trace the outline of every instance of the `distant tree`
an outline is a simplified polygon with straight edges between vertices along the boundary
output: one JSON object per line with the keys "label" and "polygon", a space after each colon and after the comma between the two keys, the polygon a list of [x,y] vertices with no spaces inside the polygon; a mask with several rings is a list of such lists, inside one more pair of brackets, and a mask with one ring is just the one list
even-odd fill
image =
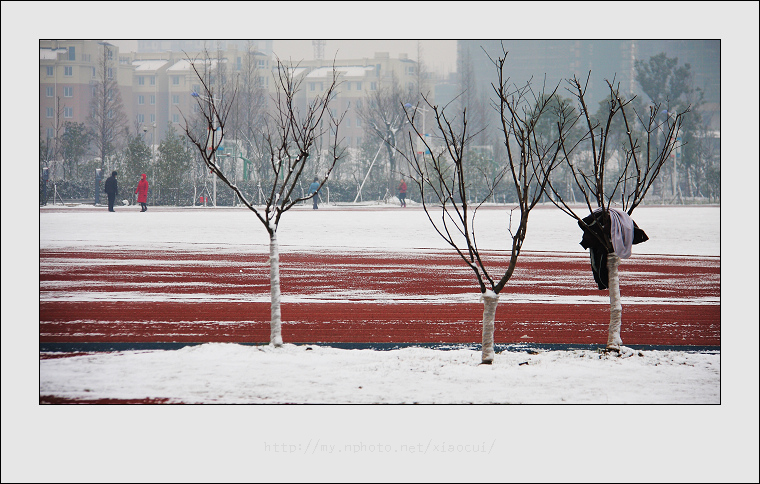
{"label": "distant tree", "polygon": [[[433,115],[436,135],[442,140],[442,146],[436,149],[422,135],[417,110],[408,110],[408,119],[415,132],[409,136],[410,147],[420,138],[431,155],[421,155],[412,149],[411,165],[414,171],[413,178],[420,192],[424,210],[435,230],[456,252],[474,274],[484,302],[481,363],[490,364],[494,361],[494,321],[500,293],[513,275],[527,232],[529,214],[541,198],[551,173],[571,150],[563,151],[565,130],[560,128],[558,138],[542,140],[537,136],[536,127],[547,111],[557,91],[534,94],[530,83],[520,87],[511,87],[505,75],[506,50],[494,61],[498,81],[492,84],[497,97],[496,107],[501,124],[500,136],[505,145],[507,157],[505,165],[495,174],[473,169],[473,157],[468,147],[477,133],[470,133],[467,107],[451,116],[443,109],[425,100]],[[492,196],[495,189],[504,178],[510,179],[516,195],[519,218],[513,227],[511,212],[509,230],[512,238],[509,265],[503,273],[488,263],[487,257],[478,245],[475,224],[477,210]],[[470,203],[473,180],[486,175],[489,190],[479,195],[474,203]]]}
{"label": "distant tree", "polygon": [[64,180],[68,171],[69,177],[76,177],[79,164],[87,153],[91,136],[84,123],[67,122],[64,123],[64,132],[61,138],[61,145],[64,169]]}
{"label": "distant tree", "polygon": [[[119,178],[121,184],[127,187],[135,188],[140,178],[143,173],[147,174],[152,158],[151,149],[146,142],[143,133],[136,131],[135,134],[128,134],[126,148],[122,158],[121,171]],[[154,180],[148,180],[152,184]]]}
{"label": "distant tree", "polygon": [[[298,96],[303,78],[297,80],[294,76],[294,66],[285,66],[277,59],[276,78],[276,95],[274,101],[274,112],[269,114],[264,129],[262,148],[268,159],[271,176],[261,182],[265,197],[263,208],[254,206],[255,193],[247,193],[226,177],[220,168],[216,153],[224,139],[236,92],[219,93],[199,70],[198,65],[208,65],[210,59],[207,51],[204,59],[194,59],[191,64],[201,84],[201,92],[196,98],[199,111],[205,122],[205,130],[201,132],[193,129],[189,121],[185,118],[185,133],[196,148],[206,167],[235,193],[243,205],[251,210],[267,231],[270,239],[270,282],[271,304],[270,343],[276,346],[282,346],[279,262],[279,247],[277,231],[282,215],[297,204],[314,197],[313,193],[300,195],[298,188],[302,176],[319,178],[319,189],[324,185],[336,163],[344,153],[339,144],[338,130],[342,117],[333,116],[329,108],[330,102],[335,98],[338,85],[337,71],[333,68],[333,80],[325,92],[310,99],[304,110],[298,108]],[[321,167],[314,159],[318,138],[325,133],[331,138],[331,155]],[[323,133],[321,129],[323,118],[328,121],[330,128]]]}
{"label": "distant tree", "polygon": [[189,201],[189,197],[184,197],[185,191],[190,187],[190,170],[192,162],[192,153],[184,143],[184,139],[177,132],[170,122],[167,127],[165,136],[158,148],[158,163],[161,168],[154,182],[155,186],[154,193],[158,194],[162,203],[167,204],[179,205],[184,198]]}
{"label": "distant tree", "polygon": [[[620,335],[622,308],[618,268],[622,257],[628,257],[617,250],[613,242],[612,227],[627,224],[633,234],[633,221],[626,220],[644,200],[671,154],[678,146],[677,138],[687,109],[660,123],[659,116],[661,105],[657,103],[649,109],[648,115],[637,113],[632,107],[632,99],[624,99],[619,92],[619,87],[607,81],[610,93],[607,103],[607,116],[596,120],[586,104],[586,83],[582,83],[576,76],[568,81],[569,91],[577,100],[577,109],[563,103],[558,112],[560,133],[567,132],[564,127],[574,127],[579,121],[584,128],[580,137],[560,136],[563,158],[588,211],[585,217],[558,187],[557,180],[549,178],[549,189],[553,194],[552,200],[557,207],[575,219],[583,230],[598,240],[607,255],[608,285],[610,301],[610,320],[607,349],[619,350],[622,343]],[[574,161],[566,150],[583,145],[591,155],[591,163],[588,167]],[[624,128],[623,143],[618,145],[613,142],[613,126],[616,118],[620,119]],[[656,147],[655,140],[661,137],[666,140],[663,146]],[[616,149],[623,154],[617,158],[611,156]],[[612,213],[616,201],[621,212]],[[645,138],[643,144],[638,138],[639,131]],[[613,217],[622,221],[619,225],[612,222]]]}
{"label": "distant tree", "polygon": [[382,141],[386,149],[388,165],[386,193],[394,193],[395,183],[399,174],[397,167],[396,155],[400,146],[404,144],[404,131],[408,126],[404,105],[417,98],[419,94],[403,89],[394,74],[391,79],[389,84],[379,86],[377,90],[370,93],[358,111],[359,116],[363,123],[364,129]]}
{"label": "distant tree", "polygon": [[249,41],[241,61],[241,69],[236,80],[240,85],[231,116],[232,123],[231,136],[238,142],[242,148],[240,155],[246,165],[248,177],[266,171],[266,160],[262,158],[260,151],[256,148],[261,145],[261,136],[265,118],[268,96],[263,84],[263,71],[258,70],[258,61],[253,43]]}
{"label": "distant tree", "polygon": [[97,78],[93,86],[93,93],[88,120],[88,126],[92,134],[92,138],[96,151],[96,155],[100,157],[100,168],[105,169],[111,156],[115,154],[127,134],[128,122],[124,109],[120,89],[116,77],[117,64],[114,55],[115,50],[112,45],[102,41],[96,72]]}
{"label": "distant tree", "polygon": [[[636,80],[651,102],[661,107],[657,121],[664,123],[666,118],[672,118],[674,112],[682,112],[689,108],[691,114],[682,120],[682,128],[680,132],[681,141],[679,145],[685,148],[674,153],[668,166],[671,172],[672,192],[674,199],[682,199],[682,180],[680,172],[685,170],[687,195],[695,195],[699,190],[699,184],[705,177],[706,164],[701,156],[703,152],[701,133],[703,121],[698,109],[705,98],[702,90],[693,86],[693,78],[690,64],[678,65],[678,58],[668,58],[664,52],[651,57],[648,61],[638,60],[634,63]],[[660,143],[667,143],[665,139]]]}

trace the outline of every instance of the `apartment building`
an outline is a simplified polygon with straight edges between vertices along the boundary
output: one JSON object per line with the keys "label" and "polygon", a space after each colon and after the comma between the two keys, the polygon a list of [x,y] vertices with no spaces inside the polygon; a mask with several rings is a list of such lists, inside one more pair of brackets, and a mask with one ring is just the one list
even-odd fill
{"label": "apartment building", "polygon": [[[215,72],[223,72],[232,79],[243,71],[248,50],[231,41],[222,52],[211,52],[207,63],[205,53],[153,48],[151,52],[121,53],[117,47],[101,41],[87,40],[40,40],[40,126],[43,139],[60,137],[64,121],[87,123],[94,87],[98,80],[98,69],[105,55],[109,75],[117,79],[130,129],[145,130],[148,143],[162,140],[169,122],[181,133],[185,117],[190,117],[198,108],[192,93],[202,91],[193,63],[201,73],[209,71],[211,84],[216,82]],[[299,101],[303,107],[318,94],[323,93],[332,80],[333,62],[338,72],[340,84],[331,108],[334,114],[346,112],[340,131],[348,147],[357,148],[363,142],[364,130],[358,112],[366,96],[395,79],[405,89],[414,90],[417,80],[416,63],[403,54],[391,59],[388,53],[376,53],[373,58],[301,61],[294,75],[302,82]],[[276,62],[271,57],[271,41],[256,41],[268,49],[270,53],[252,51],[260,85],[271,99],[276,90]],[[224,69],[218,71],[216,62],[224,62]],[[152,47],[166,46],[175,47],[173,43],[157,44]]]}
{"label": "apartment building", "polygon": [[62,135],[64,122],[87,123],[93,91],[105,61],[107,77],[116,80],[120,88],[126,114],[130,120],[134,116],[129,100],[132,95],[133,72],[134,66],[119,62],[119,50],[116,46],[100,41],[76,40],[41,40],[40,45],[40,61],[39,104],[41,136],[45,139],[54,139]]}

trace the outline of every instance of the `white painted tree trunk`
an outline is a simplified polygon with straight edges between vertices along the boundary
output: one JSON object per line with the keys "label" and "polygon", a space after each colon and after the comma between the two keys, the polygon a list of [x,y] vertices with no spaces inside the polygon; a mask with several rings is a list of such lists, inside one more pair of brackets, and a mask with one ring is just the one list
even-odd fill
{"label": "white painted tree trunk", "polygon": [[276,230],[270,237],[270,282],[271,304],[270,339],[270,343],[276,347],[282,346],[283,342],[281,334],[281,309],[279,261],[279,251]]}
{"label": "white painted tree trunk", "polygon": [[608,274],[608,284],[610,300],[610,323],[608,333],[607,349],[619,349],[622,342],[620,335],[622,312],[622,305],[620,293],[619,275],[618,270],[620,259],[615,253],[609,253],[607,258]]}
{"label": "white painted tree trunk", "polygon": [[481,297],[484,304],[482,342],[482,364],[491,364],[494,359],[494,325],[496,309],[498,304],[499,295],[490,290],[487,290]]}

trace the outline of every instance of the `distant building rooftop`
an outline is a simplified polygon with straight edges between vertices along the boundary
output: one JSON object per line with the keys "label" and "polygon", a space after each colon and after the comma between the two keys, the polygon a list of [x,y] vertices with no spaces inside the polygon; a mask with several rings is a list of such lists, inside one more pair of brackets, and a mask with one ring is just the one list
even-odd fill
{"label": "distant building rooftop", "polygon": [[168,61],[164,60],[139,60],[132,63],[136,67],[135,71],[155,71],[166,65]]}

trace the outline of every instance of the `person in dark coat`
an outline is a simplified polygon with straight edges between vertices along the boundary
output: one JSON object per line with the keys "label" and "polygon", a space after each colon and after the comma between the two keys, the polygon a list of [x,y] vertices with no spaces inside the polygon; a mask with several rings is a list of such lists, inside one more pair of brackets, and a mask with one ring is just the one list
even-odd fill
{"label": "person in dark coat", "polygon": [[399,198],[401,205],[401,207],[406,207],[406,203],[405,199],[407,191],[407,185],[403,179],[402,179],[400,184],[398,188],[399,194]]}
{"label": "person in dark coat", "polygon": [[116,196],[118,192],[117,179],[116,181],[117,172],[113,171],[110,177],[106,181],[104,186],[104,190],[108,197],[108,212],[115,212],[114,207],[113,209]]}
{"label": "person in dark coat", "polygon": [[318,195],[319,185],[320,185],[318,177],[315,177],[309,188],[309,194],[313,194],[313,209],[318,209]]}
{"label": "person in dark coat", "polygon": [[135,192],[137,195],[137,202],[141,204],[141,212],[147,211],[147,197],[149,185],[147,181],[147,175],[142,173],[142,177],[138,184]]}

